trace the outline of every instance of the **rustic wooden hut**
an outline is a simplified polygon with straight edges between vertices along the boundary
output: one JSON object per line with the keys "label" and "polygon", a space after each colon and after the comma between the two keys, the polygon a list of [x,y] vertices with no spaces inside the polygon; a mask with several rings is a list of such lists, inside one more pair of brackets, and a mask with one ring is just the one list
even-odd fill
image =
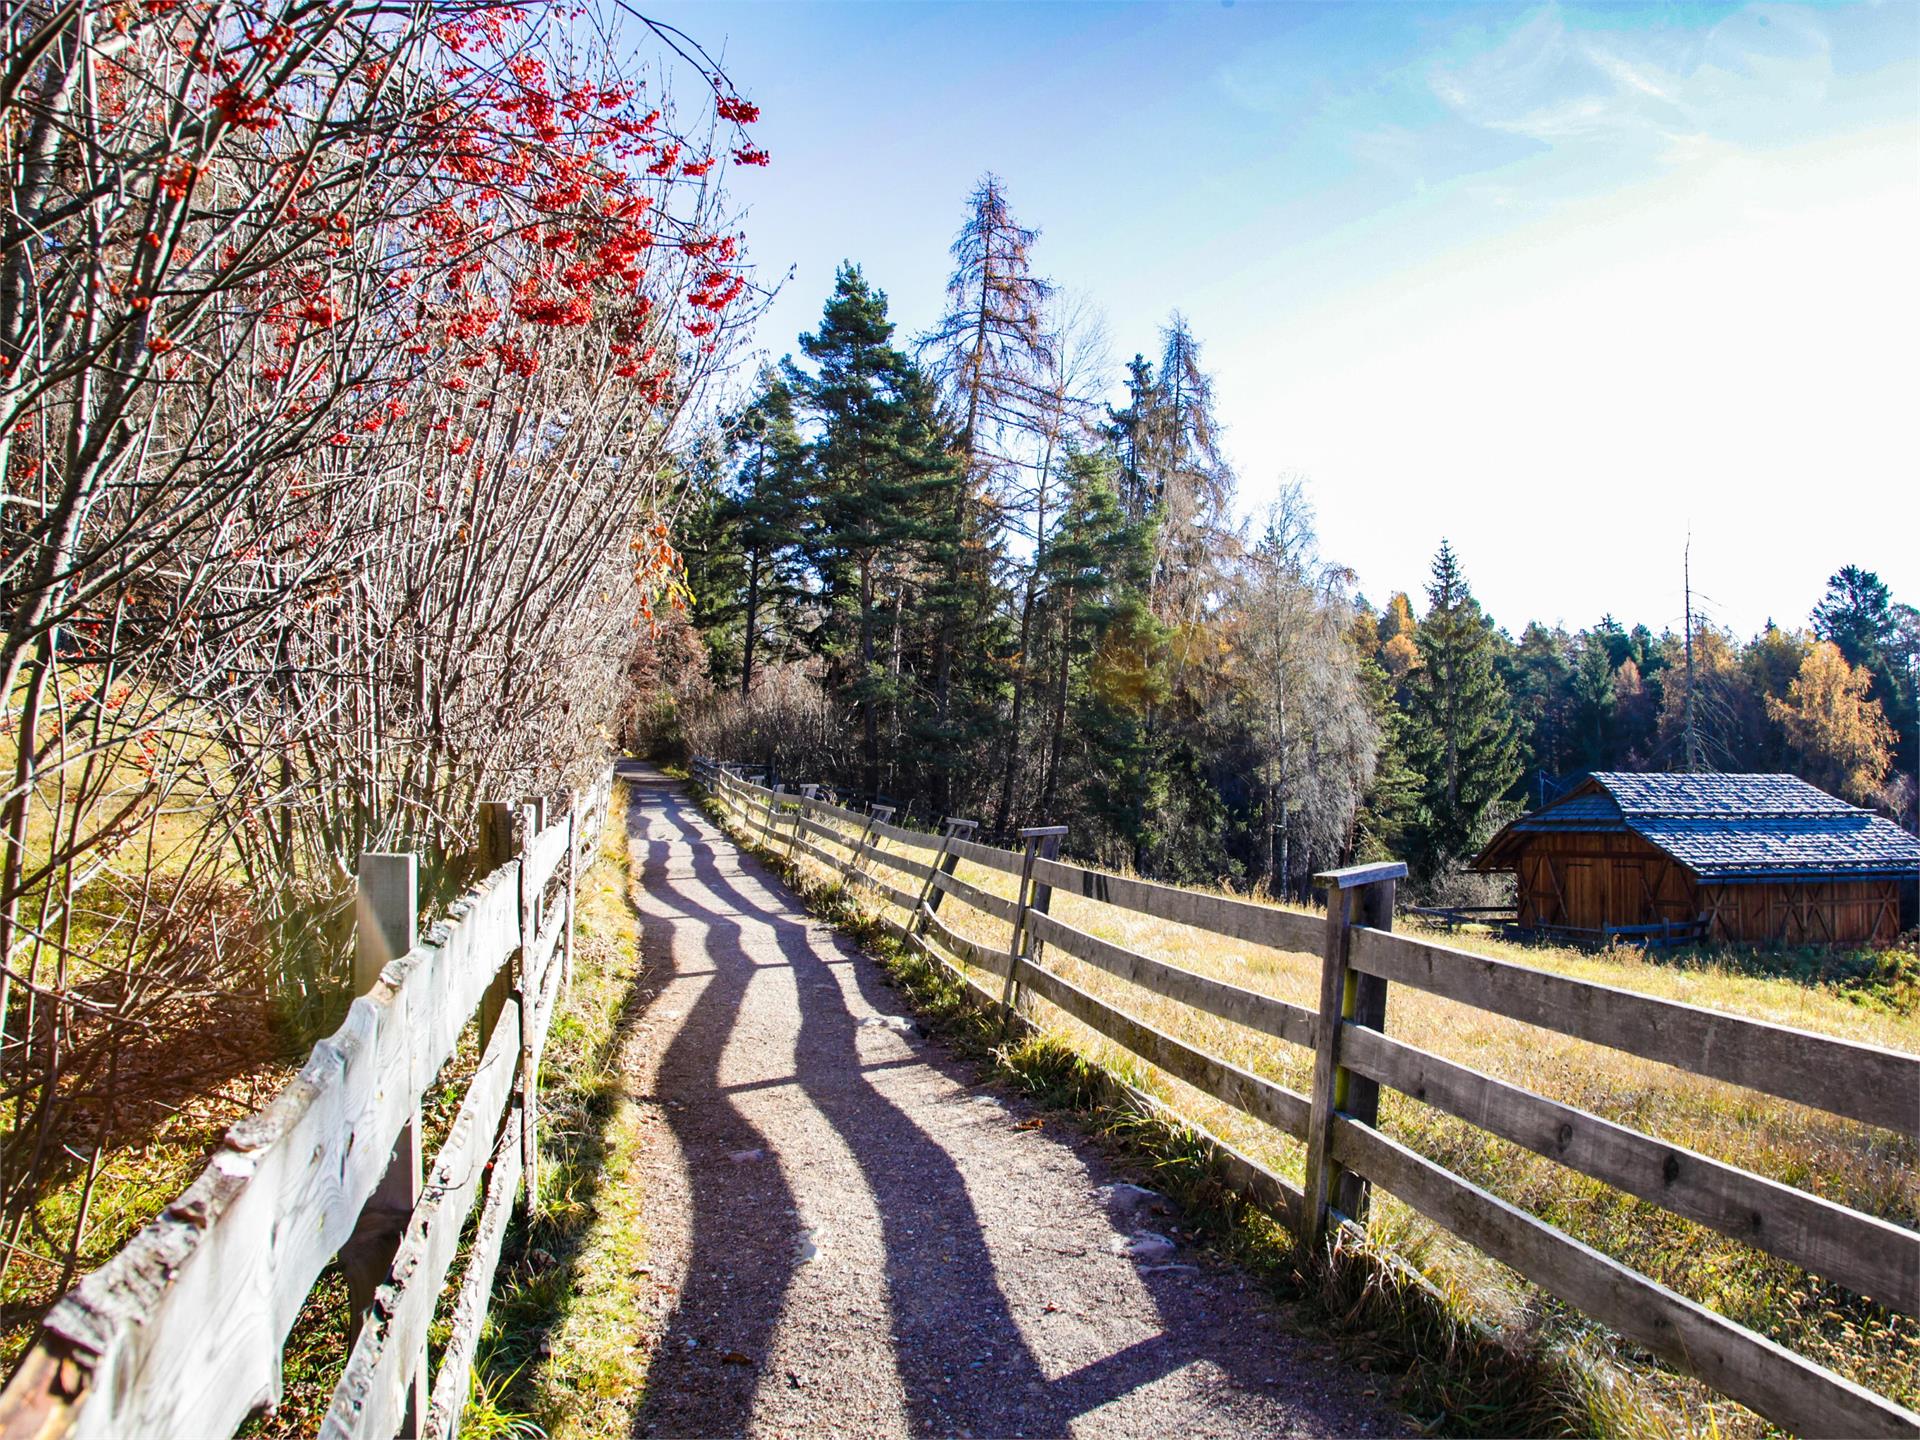
{"label": "rustic wooden hut", "polygon": [[1903,889],[1910,895],[1920,872],[1920,841],[1889,821],[1785,774],[1635,774],[1596,771],[1554,801],[1502,828],[1473,863],[1481,871],[1513,871],[1518,877],[1517,922],[1522,929],[1594,936],[1679,929],[1698,922],[1710,938],[1741,942],[1803,944],[1888,943],[1901,931]]}

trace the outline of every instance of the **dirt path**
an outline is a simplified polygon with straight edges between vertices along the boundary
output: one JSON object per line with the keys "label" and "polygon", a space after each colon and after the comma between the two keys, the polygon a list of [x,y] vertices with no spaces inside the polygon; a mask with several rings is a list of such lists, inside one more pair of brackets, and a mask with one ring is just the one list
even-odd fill
{"label": "dirt path", "polygon": [[1152,1196],[1116,1182],[1092,1147],[1051,1127],[1020,1129],[1021,1105],[971,1085],[965,1068],[915,1031],[872,960],[808,915],[783,883],[722,835],[675,783],[634,766],[629,833],[649,985],[643,1073],[629,1078],[656,1115],[646,1212],[656,1332],[641,1435],[1370,1435],[1406,1431],[1324,1347],[1289,1335],[1284,1316],[1240,1272],[1158,1240],[1170,1219]]}

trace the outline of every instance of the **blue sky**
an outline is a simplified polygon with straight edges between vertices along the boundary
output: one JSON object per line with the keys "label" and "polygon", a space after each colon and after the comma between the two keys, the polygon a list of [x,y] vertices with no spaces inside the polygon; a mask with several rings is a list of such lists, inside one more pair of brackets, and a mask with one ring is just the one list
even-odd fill
{"label": "blue sky", "polygon": [[1249,513],[1290,473],[1308,478],[1328,553],[1355,567],[1370,596],[1420,584],[1441,534],[1451,537],[1489,610],[1512,630],[1531,617],[1583,626],[1605,611],[1656,625],[1678,622],[1681,548],[1692,526],[1695,580],[1714,615],[1742,631],[1803,618],[1833,568],[1862,562],[1920,601],[1920,6],[1254,4],[714,4],[649,6],[705,43],[766,114],[757,132],[774,165],[736,177],[754,255],[771,278],[792,272],[761,333],[774,357],[815,321],[839,260],[859,260],[909,334],[936,316],[965,195],[984,170],[1003,175],[1020,218],[1041,230],[1038,268],[1104,310],[1117,359],[1154,348],[1168,312],[1182,310],[1203,342]]}

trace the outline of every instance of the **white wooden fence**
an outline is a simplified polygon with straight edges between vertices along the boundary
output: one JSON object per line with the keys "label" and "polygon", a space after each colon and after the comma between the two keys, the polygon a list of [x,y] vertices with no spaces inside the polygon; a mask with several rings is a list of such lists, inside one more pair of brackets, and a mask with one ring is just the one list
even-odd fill
{"label": "white wooden fence", "polygon": [[[882,916],[896,934],[1018,1022],[1022,994],[1037,996],[1150,1063],[1306,1145],[1305,1191],[1215,1139],[1212,1146],[1228,1180],[1314,1243],[1333,1225],[1363,1220],[1372,1184],[1593,1318],[1785,1428],[1805,1435],[1920,1436],[1920,1416],[1646,1277],[1444,1168],[1376,1127],[1381,1084],[1598,1180],[1826,1277],[1905,1315],[1920,1315],[1920,1233],[1592,1115],[1385,1035],[1388,986],[1400,985],[1912,1137],[1920,1135],[1920,1057],[1577,980],[1391,932],[1399,864],[1363,866],[1315,877],[1330,901],[1325,918],[1060,863],[1058,826],[1025,831],[1020,852],[974,843],[971,822],[948,820],[940,837],[895,826],[886,806],[861,814],[817,796],[770,789],[703,756],[694,771],[736,824],[790,855],[805,855],[905,914]],[[1136,953],[1055,919],[1048,911],[1054,889],[1256,944],[1322,956],[1319,1006],[1312,1010]],[[1048,945],[1130,985],[1314,1052],[1312,1093],[1303,1095],[1167,1034],[1046,967]],[[1011,927],[1004,949],[959,934],[938,912],[946,896]],[[1017,878],[1015,900],[980,890],[954,873],[961,859]]]}
{"label": "white wooden fence", "polygon": [[[196,1182],[110,1261],[54,1306],[41,1337],[0,1397],[0,1438],[72,1436],[79,1440],[228,1436],[254,1411],[280,1399],[282,1348],[322,1270],[340,1256],[357,1318],[355,1339],[321,1431],[326,1437],[455,1436],[468,1395],[470,1370],[508,1218],[517,1193],[537,1204],[537,1075],[545,1037],[572,968],[575,878],[596,848],[612,790],[610,772],[550,824],[540,804],[522,808],[523,847],[511,855],[509,806],[487,807],[483,850],[495,867],[425,937],[417,934],[415,856],[365,855],[360,866],[354,1000],[338,1032],[318,1044],[298,1075],[266,1109],[235,1124]],[[420,1107],[478,1009],[482,1056],[423,1184]],[[482,1208],[454,1313],[452,1336],[432,1377],[427,1376],[427,1329],[482,1183]]]}

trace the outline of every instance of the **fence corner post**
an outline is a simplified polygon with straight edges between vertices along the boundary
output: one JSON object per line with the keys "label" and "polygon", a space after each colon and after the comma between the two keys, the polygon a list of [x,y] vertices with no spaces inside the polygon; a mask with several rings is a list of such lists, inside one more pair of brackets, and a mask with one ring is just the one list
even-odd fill
{"label": "fence corner post", "polygon": [[1319,1002],[1315,1026],[1315,1048],[1303,1207],[1297,1238],[1314,1250],[1324,1243],[1334,1212],[1363,1222],[1369,1196],[1365,1177],[1342,1170],[1330,1155],[1336,1115],[1371,1126],[1378,1116],[1378,1084],[1348,1071],[1339,1062],[1341,1029],[1345,1023],[1380,1030],[1385,1020],[1386,981],[1350,969],[1350,946],[1355,926],[1390,930],[1397,882],[1408,873],[1403,862],[1353,866],[1316,875],[1313,883],[1327,893],[1327,915]]}
{"label": "fence corner post", "polygon": [[[342,1247],[339,1260],[349,1287],[349,1347],[359,1335],[365,1315],[387,1275],[423,1188],[420,1111],[417,1099],[396,1141],[386,1169],[357,1220],[352,1236]],[[367,994],[378,982],[387,964],[412,950],[418,934],[418,859],[414,853],[362,853],[356,877],[356,921],[353,975],[355,996]],[[427,1401],[425,1353],[414,1368],[401,1435],[415,1435],[425,1420]]]}

